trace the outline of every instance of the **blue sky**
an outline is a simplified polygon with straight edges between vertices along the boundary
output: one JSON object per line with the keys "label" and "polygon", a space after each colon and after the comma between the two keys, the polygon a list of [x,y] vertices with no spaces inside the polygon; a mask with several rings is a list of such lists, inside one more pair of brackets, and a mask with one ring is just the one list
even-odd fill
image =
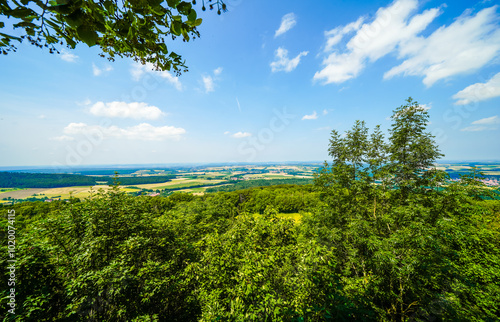
{"label": "blue sky", "polygon": [[429,127],[447,160],[500,160],[500,8],[495,1],[418,1],[414,0],[382,1],[291,1],[229,0],[229,11],[219,16],[214,12],[198,12],[204,20],[200,28],[201,38],[187,43],[176,41],[167,43],[168,48],[182,54],[190,70],[179,78],[169,72],[155,72],[126,58],[110,62],[98,56],[100,50],[81,44],[74,50],[66,49],[58,56],[22,43],[16,53],[0,57],[2,74],[0,90],[0,166],[28,166],[35,165],[68,166],[107,164],[206,162],[317,161],[328,160],[327,150],[330,130],[346,131],[358,119],[365,120],[371,129],[379,123],[386,130],[390,125],[389,115],[410,96],[430,109],[431,121]]}

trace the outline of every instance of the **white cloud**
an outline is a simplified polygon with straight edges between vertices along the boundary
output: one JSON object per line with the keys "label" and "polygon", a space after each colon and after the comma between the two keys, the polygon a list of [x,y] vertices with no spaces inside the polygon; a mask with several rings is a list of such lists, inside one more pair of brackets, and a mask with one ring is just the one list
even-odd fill
{"label": "white cloud", "polygon": [[457,100],[455,103],[457,105],[465,105],[470,103],[477,102],[496,97],[500,96],[500,73],[498,73],[485,83],[477,83],[469,86],[454,95],[453,98]]}
{"label": "white cloud", "polygon": [[318,118],[317,112],[315,110],[312,114],[308,115],[304,115],[302,118],[302,120],[314,120]]}
{"label": "white cloud", "polygon": [[60,56],[61,59],[67,62],[74,62],[80,57],[78,56],[73,54],[65,50],[62,50]]}
{"label": "white cloud", "polygon": [[251,135],[251,133],[247,132],[238,132],[234,134],[233,133],[232,137],[237,138],[241,138],[250,137]]}
{"label": "white cloud", "polygon": [[497,130],[498,128],[497,124],[500,124],[500,119],[497,115],[492,117],[484,118],[479,120],[473,121],[471,126],[461,129],[461,131],[477,132],[480,131]]}
{"label": "white cloud", "polygon": [[205,88],[205,92],[207,93],[215,91],[214,90],[214,81],[212,77],[210,76],[202,76],[202,78],[203,84]]}
{"label": "white cloud", "polygon": [[419,107],[422,108],[422,109],[427,111],[431,109],[432,108],[432,104],[430,103],[428,104],[419,104]]}
{"label": "white cloud", "polygon": [[43,119],[44,119],[47,117],[43,114],[42,114],[38,116],[38,118]]}
{"label": "white cloud", "polygon": [[[327,38],[325,50],[330,53],[323,61],[323,69],[315,73],[314,80],[322,80],[323,84],[336,83],[341,83],[358,76],[358,75],[368,62],[373,62],[414,40],[416,36],[428,26],[440,12],[438,8],[427,10],[420,14],[411,16],[418,6],[418,0],[397,0],[387,7],[379,8],[372,22],[363,23],[364,19],[360,18],[356,21],[345,26],[336,28],[325,33]],[[345,35],[356,30],[356,33],[347,43],[344,52],[333,49]]]}
{"label": "white cloud", "polygon": [[322,127],[315,129],[318,131],[330,131],[331,129],[331,127],[329,126],[324,126],[326,127]]}
{"label": "white cloud", "polygon": [[365,18],[361,17],[355,22],[353,22],[344,26],[337,27],[329,31],[325,31],[325,36],[327,40],[324,51],[329,53],[333,48],[335,46],[340,42],[345,35],[353,31],[357,31],[360,27]]}
{"label": "white cloud", "polygon": [[239,101],[237,97],[236,96],[237,107],[238,105],[238,109],[241,113],[241,106]]}
{"label": "white cloud", "polygon": [[322,113],[324,114],[322,115],[327,115],[328,114],[328,110],[326,109],[324,109]]}
{"label": "white cloud", "polygon": [[76,104],[80,106],[87,106],[91,104],[93,102],[88,98],[87,98],[83,101],[77,101]]}
{"label": "white cloud", "polygon": [[454,75],[472,72],[482,67],[495,58],[500,50],[500,29],[498,25],[498,16],[496,12],[497,6],[483,9],[474,16],[470,15],[468,11],[447,27],[442,26],[427,38],[420,37],[400,48],[399,58],[407,58],[404,62],[385,73],[384,78],[390,78],[398,74],[424,76],[423,83],[427,86],[433,85],[436,81],[450,77]]}
{"label": "white cloud", "polygon": [[120,128],[116,126],[112,126],[106,127],[98,125],[88,125],[84,123],[71,123],[64,128],[64,133],[68,135],[84,135],[96,137],[113,138],[120,138],[132,140],[136,140],[159,141],[169,139],[179,140],[182,135],[186,133],[185,129],[172,126],[166,126],[156,127],[144,122],[135,126],[124,128]]}
{"label": "white cloud", "polygon": [[221,67],[219,67],[213,71],[214,75],[217,76],[221,74],[223,70],[223,68]]}
{"label": "white cloud", "polygon": [[74,139],[73,137],[65,135],[61,135],[63,136],[53,137],[49,139],[52,139],[50,140],[63,142],[68,141],[73,141]]}
{"label": "white cloud", "polygon": [[93,75],[95,76],[98,76],[103,72],[93,63],[92,64]]}
{"label": "white cloud", "polygon": [[242,131],[233,134],[232,135],[230,131],[226,131],[225,130],[224,135],[229,135],[234,138],[241,138],[250,137],[252,134],[248,132],[240,132]]}
{"label": "white cloud", "polygon": [[275,32],[275,38],[285,33],[295,26],[296,24],[296,17],[294,13],[288,13],[282,17],[280,26]]}
{"label": "white cloud", "polygon": [[90,112],[92,115],[105,117],[118,118],[123,118],[142,119],[153,120],[157,119],[164,114],[158,107],[154,106],[150,106],[145,103],[141,102],[133,102],[129,103],[116,101],[107,103],[101,102],[97,102],[90,107]]}
{"label": "white cloud", "polygon": [[484,125],[489,125],[496,124],[500,124],[500,119],[497,115],[491,117],[485,118],[472,122],[472,124],[479,125],[477,124]]}
{"label": "white cloud", "polygon": [[293,71],[298,65],[302,56],[306,56],[308,53],[308,51],[304,51],[300,53],[295,58],[291,59],[288,58],[288,51],[280,46],[275,53],[275,58],[277,59],[270,64],[272,72],[282,71],[289,72]]}
{"label": "white cloud", "polygon": [[95,76],[99,76],[104,72],[108,72],[112,70],[113,70],[112,66],[108,65],[101,69],[97,67],[93,62],[92,64],[92,68],[94,77]]}
{"label": "white cloud", "polygon": [[182,89],[182,85],[178,77],[173,76],[170,72],[166,71],[156,71],[153,64],[147,63],[143,65],[139,63],[134,63],[131,70],[130,70],[133,80],[138,81],[147,74],[165,79],[178,90],[181,91]]}
{"label": "white cloud", "polygon": [[138,81],[141,79],[146,72],[143,65],[136,63],[135,62],[132,66],[132,69],[130,70],[132,77],[133,80]]}
{"label": "white cloud", "polygon": [[489,130],[489,128],[484,126],[471,126],[461,129],[461,131],[471,132],[475,132]]}
{"label": "white cloud", "polygon": [[213,77],[209,75],[206,76],[202,76],[202,82],[204,86],[205,90],[206,93],[213,92],[215,89],[215,81],[219,79],[217,76],[221,74],[223,70],[223,68],[221,67],[219,67],[213,71],[214,76]]}

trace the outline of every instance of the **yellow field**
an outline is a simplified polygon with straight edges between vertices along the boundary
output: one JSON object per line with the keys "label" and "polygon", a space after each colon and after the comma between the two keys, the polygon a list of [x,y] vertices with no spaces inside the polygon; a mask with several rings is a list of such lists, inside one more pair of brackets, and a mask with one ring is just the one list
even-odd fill
{"label": "yellow field", "polygon": [[[10,191],[0,193],[0,199],[10,197],[14,199],[23,199],[31,197],[35,197],[53,199],[69,199],[70,196],[83,199],[89,197],[91,194],[89,186],[77,186],[73,187],[43,188],[34,188]],[[130,185],[130,187],[137,187],[135,188],[129,188],[129,186],[121,186],[119,190],[126,192],[133,192],[142,189],[150,189],[154,190],[159,189],[186,188],[181,191],[188,192],[193,192],[197,194],[203,194],[205,188],[201,187],[190,189],[189,187],[193,185],[200,185],[204,184],[209,185],[223,182],[223,180],[188,179],[181,178],[179,179],[174,179],[171,181],[160,183],[136,185]],[[105,191],[110,189],[110,187],[106,185],[97,185],[92,187],[93,193],[97,193],[99,189],[103,189]],[[5,202],[10,202],[6,200],[0,202],[4,203]],[[37,194],[37,196],[32,195]]]}
{"label": "yellow field", "polygon": [[136,185],[132,185],[134,186],[143,189],[160,189],[161,187],[173,185],[181,183],[197,181],[196,179],[190,179],[181,178],[177,179],[174,179],[170,181],[162,183],[146,184]]}
{"label": "yellow field", "polygon": [[223,182],[223,180],[216,180],[194,179],[187,179],[181,178],[179,179],[174,179],[168,182],[162,183],[149,184],[135,185],[133,186],[145,189],[154,189],[152,190],[159,189],[179,188],[187,185],[186,189],[190,185],[206,184],[208,185]]}
{"label": "yellow field", "polygon": [[30,188],[26,189],[16,190],[0,193],[0,199],[6,198],[10,197],[14,199],[23,199],[32,196],[33,194],[42,192],[47,189],[43,188]]}
{"label": "yellow field", "polygon": [[[71,196],[77,198],[85,198],[90,196],[90,186],[78,186],[76,187],[64,187],[47,189],[38,194],[42,197],[46,197],[50,199],[54,197],[58,199],[69,199]],[[98,185],[92,187],[94,195],[100,189],[107,190],[111,189],[106,185]]]}
{"label": "yellow field", "polygon": [[486,175],[500,175],[500,171],[484,171],[482,172]]}

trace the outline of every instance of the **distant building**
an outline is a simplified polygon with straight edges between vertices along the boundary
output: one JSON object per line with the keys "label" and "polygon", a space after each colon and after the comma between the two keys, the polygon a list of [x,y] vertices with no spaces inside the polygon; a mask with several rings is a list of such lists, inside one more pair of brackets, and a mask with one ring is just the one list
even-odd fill
{"label": "distant building", "polygon": [[148,196],[155,197],[160,195],[160,193],[152,193],[148,194]]}

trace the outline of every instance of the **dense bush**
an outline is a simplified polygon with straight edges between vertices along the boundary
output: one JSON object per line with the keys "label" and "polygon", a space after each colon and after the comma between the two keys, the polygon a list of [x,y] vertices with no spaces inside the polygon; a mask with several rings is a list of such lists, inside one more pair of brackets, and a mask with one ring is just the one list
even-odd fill
{"label": "dense bush", "polygon": [[[176,321],[197,320],[346,320],[350,319],[373,320],[494,320],[499,318],[500,288],[500,200],[478,201],[471,197],[470,188],[457,184],[442,191],[428,191],[412,194],[403,204],[397,190],[380,193],[375,186],[361,197],[344,190],[330,188],[329,194],[308,186],[274,187],[210,194],[198,197],[178,192],[167,198],[128,196],[116,189],[81,202],[25,203],[15,205],[17,234],[16,292],[17,320],[117,321],[160,320]],[[315,202],[299,223],[280,218],[276,208],[270,205],[257,217],[246,210],[255,207],[255,201],[274,194],[274,200],[286,200],[298,194]],[[2,236],[4,240],[8,222],[2,217]],[[1,305],[6,308],[5,289]],[[7,266],[6,257],[2,257],[1,265]],[[7,253],[5,243],[0,251]]]}

